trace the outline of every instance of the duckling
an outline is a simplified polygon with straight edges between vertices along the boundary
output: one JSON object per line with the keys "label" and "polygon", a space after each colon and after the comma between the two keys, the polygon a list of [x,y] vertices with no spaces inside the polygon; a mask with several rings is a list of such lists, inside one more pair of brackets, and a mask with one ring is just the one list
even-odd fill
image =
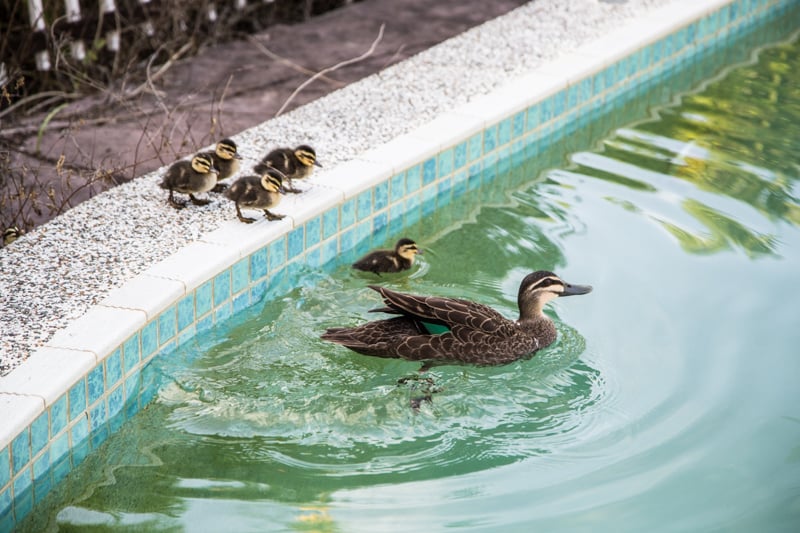
{"label": "duckling", "polygon": [[413,240],[406,238],[402,238],[396,244],[394,250],[376,250],[369,253],[354,263],[352,267],[359,270],[372,272],[378,275],[381,273],[393,273],[402,271],[408,269],[413,265],[416,255],[422,253]]}
{"label": "duckling", "polygon": [[217,183],[212,190],[215,192],[222,192],[227,188],[227,184],[218,183],[229,178],[239,171],[240,167],[241,156],[237,152],[237,145],[232,139],[226,138],[217,143],[214,151],[203,152],[203,154],[211,157],[215,168],[218,170]]}
{"label": "duckling", "polygon": [[268,220],[280,220],[285,216],[272,213],[267,209],[277,206],[281,200],[282,180],[281,174],[273,169],[267,169],[263,176],[247,176],[239,178],[228,188],[225,194],[229,199],[235,202],[236,211],[238,219],[245,223],[253,223],[255,219],[242,216],[240,206],[248,208],[262,209]]}
{"label": "duckling", "polygon": [[174,191],[185,193],[195,205],[207,205],[210,200],[202,200],[195,197],[193,193],[201,193],[211,191],[216,184],[218,172],[214,167],[212,158],[208,154],[198,153],[189,161],[183,160],[175,163],[169,167],[160,184],[161,188],[169,190],[168,203],[178,210],[186,206],[185,202],[181,203],[175,200],[173,195]]}
{"label": "duckling", "polygon": [[17,240],[20,236],[24,234],[24,231],[20,229],[16,226],[11,226],[3,231],[2,238],[3,246],[7,246]]}
{"label": "duckling", "polygon": [[321,167],[323,166],[317,162],[315,150],[310,145],[300,145],[293,149],[289,148],[278,148],[271,151],[254,167],[254,171],[259,174],[262,174],[266,168],[272,168],[277,170],[282,173],[289,183],[289,187],[284,189],[286,192],[295,193],[303,192],[292,186],[292,180],[306,178],[311,175],[314,166]]}
{"label": "duckling", "polygon": [[503,365],[530,355],[554,342],[557,337],[557,330],[552,320],[543,313],[544,304],[558,297],[585,294],[592,290],[591,286],[569,284],[550,271],[537,271],[529,274],[522,280],[518,294],[519,319],[515,321],[507,319],[494,309],[478,303],[462,299],[405,294],[377,286],[369,286],[381,295],[386,306],[373,311],[397,315],[393,318],[368,322],[356,327],[328,329],[320,338],[339,344],[364,355],[424,362],[423,370],[432,364],[448,364]]}

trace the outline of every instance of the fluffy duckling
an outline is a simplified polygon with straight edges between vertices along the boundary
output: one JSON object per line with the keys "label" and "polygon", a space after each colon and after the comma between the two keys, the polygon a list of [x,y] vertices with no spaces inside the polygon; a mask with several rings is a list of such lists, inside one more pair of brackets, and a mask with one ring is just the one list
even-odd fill
{"label": "fluffy duckling", "polygon": [[25,232],[16,226],[11,226],[3,231],[2,238],[3,246],[8,246],[19,238]]}
{"label": "fluffy duckling", "polygon": [[[231,177],[239,171],[240,167],[241,156],[237,152],[237,145],[233,140],[226,138],[217,143],[214,151],[204,152],[203,154],[211,157],[214,167],[218,170],[217,182],[225,180]],[[222,192],[227,188],[227,184],[217,183],[213,189],[214,192]]]}
{"label": "fluffy duckling", "polygon": [[366,255],[354,263],[352,267],[359,270],[372,272],[379,275],[382,273],[393,273],[402,271],[408,269],[413,265],[416,255],[423,253],[412,239],[402,238],[396,244],[394,250],[375,250]]}
{"label": "fluffy duckling", "polygon": [[292,186],[292,180],[306,178],[311,175],[314,166],[323,167],[317,162],[315,150],[310,145],[301,145],[294,148],[278,148],[271,151],[254,167],[254,171],[260,174],[264,173],[267,168],[272,168],[277,170],[289,181],[289,187],[285,188],[285,192],[298,193],[302,191]]}
{"label": "fluffy duckling", "polygon": [[238,219],[245,223],[253,223],[255,219],[242,216],[240,207],[259,209],[263,210],[268,220],[281,220],[285,215],[277,215],[268,210],[278,205],[281,199],[282,185],[282,175],[273,169],[267,169],[263,176],[244,176],[235,181],[227,190],[225,194],[230,200],[234,201]]}
{"label": "fluffy duckling", "polygon": [[207,192],[213,189],[217,182],[218,171],[214,167],[212,158],[206,154],[198,153],[189,161],[183,160],[175,163],[169,167],[160,184],[161,188],[169,190],[168,203],[178,210],[184,208],[187,204],[176,201],[173,195],[175,191],[187,194],[194,205],[207,205],[209,201],[196,198],[193,194]]}

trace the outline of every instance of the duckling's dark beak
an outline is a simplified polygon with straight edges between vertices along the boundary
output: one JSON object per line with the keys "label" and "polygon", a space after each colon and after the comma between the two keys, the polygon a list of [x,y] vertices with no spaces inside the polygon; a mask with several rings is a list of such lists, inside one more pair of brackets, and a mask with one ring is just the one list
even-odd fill
{"label": "duckling's dark beak", "polygon": [[318,167],[321,168],[323,167],[320,163],[315,160],[313,164]]}
{"label": "duckling's dark beak", "polygon": [[241,155],[237,154],[234,154],[234,159],[242,160],[243,159]]}
{"label": "duckling's dark beak", "polygon": [[562,296],[580,295],[588,293],[592,291],[592,286],[586,285],[576,285],[565,283],[565,290],[559,295]]}

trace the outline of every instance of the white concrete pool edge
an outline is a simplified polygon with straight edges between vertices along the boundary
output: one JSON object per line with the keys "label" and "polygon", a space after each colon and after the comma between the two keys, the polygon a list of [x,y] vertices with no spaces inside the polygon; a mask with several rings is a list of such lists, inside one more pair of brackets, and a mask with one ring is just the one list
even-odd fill
{"label": "white concrete pool edge", "polygon": [[199,286],[257,250],[282,237],[333,207],[355,198],[372,187],[489,127],[603,69],[638,50],[726,5],[734,3],[730,0],[713,0],[702,2],[674,0],[617,30],[591,42],[504,85],[496,90],[441,114],[426,124],[366,151],[311,178],[312,187],[299,197],[288,198],[280,211],[288,217],[280,222],[260,222],[250,225],[229,221],[134,277],[55,335],[8,375],[0,378],[0,408],[4,422],[0,431],[0,452],[4,449],[40,415],[145,325]]}

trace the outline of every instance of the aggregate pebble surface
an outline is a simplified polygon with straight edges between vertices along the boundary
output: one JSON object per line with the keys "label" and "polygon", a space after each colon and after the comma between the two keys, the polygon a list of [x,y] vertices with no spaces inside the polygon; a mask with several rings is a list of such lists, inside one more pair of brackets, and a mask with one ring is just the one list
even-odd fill
{"label": "aggregate pebble surface", "polygon": [[[265,152],[279,145],[312,144],[324,168],[313,182],[324,185],[325,172],[371,148],[428,122],[439,114],[493,90],[505,82],[614,29],[630,19],[666,3],[662,0],[599,1],[595,0],[536,0],[423,52],[407,60],[292,111],[234,136],[244,160],[242,167],[246,173]],[[163,171],[156,171],[96,196],[70,210],[0,250],[0,376],[8,373],[57,332],[103,299],[113,289],[236,216],[231,203],[218,195],[211,195],[211,204],[177,211],[166,205],[166,192],[158,187]]]}

